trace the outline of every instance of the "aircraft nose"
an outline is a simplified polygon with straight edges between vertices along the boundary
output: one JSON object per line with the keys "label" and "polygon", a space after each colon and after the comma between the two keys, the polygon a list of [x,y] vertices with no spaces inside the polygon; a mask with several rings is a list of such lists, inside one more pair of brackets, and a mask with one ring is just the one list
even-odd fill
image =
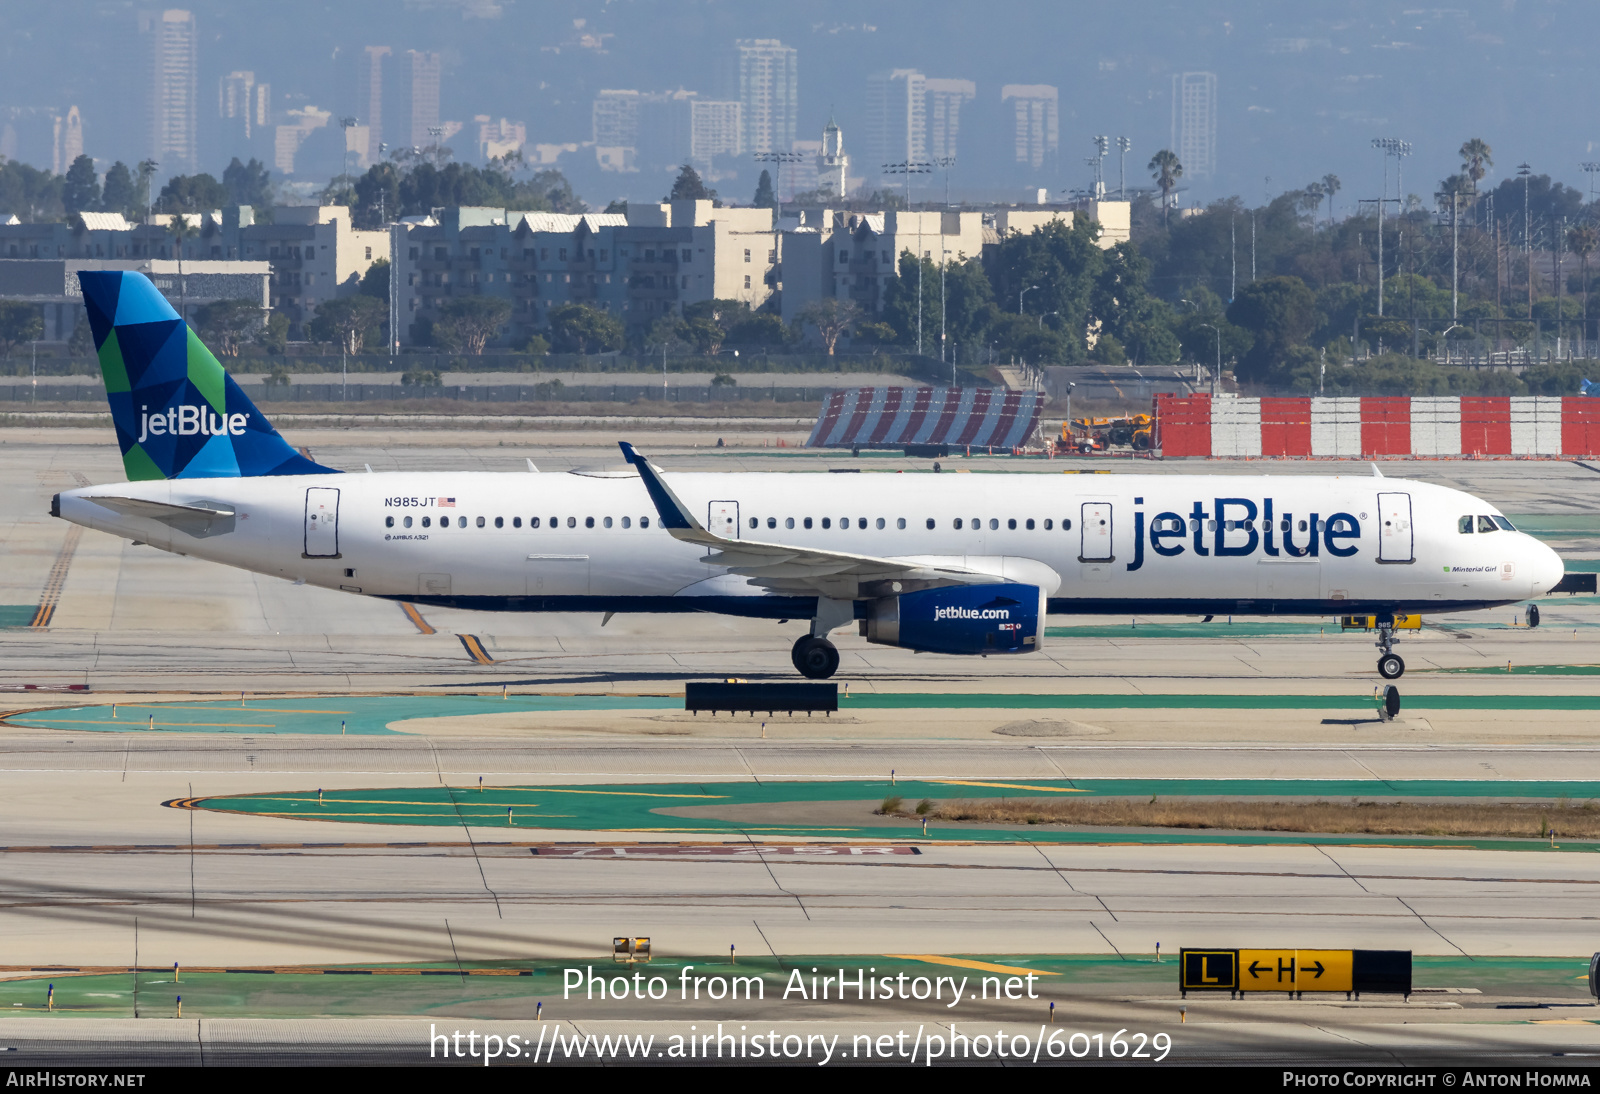
{"label": "aircraft nose", "polygon": [[1565,574],[1565,564],[1559,555],[1548,545],[1528,537],[1533,547],[1529,564],[1529,577],[1535,595],[1546,592],[1560,582]]}

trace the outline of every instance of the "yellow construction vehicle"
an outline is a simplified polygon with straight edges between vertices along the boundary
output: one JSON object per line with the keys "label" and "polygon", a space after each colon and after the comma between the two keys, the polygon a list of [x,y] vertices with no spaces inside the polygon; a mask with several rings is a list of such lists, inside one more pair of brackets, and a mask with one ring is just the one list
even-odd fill
{"label": "yellow construction vehicle", "polygon": [[1085,452],[1099,451],[1113,446],[1130,447],[1136,450],[1147,450],[1153,447],[1153,417],[1146,413],[1116,417],[1096,417],[1082,418],[1063,423],[1058,450]]}

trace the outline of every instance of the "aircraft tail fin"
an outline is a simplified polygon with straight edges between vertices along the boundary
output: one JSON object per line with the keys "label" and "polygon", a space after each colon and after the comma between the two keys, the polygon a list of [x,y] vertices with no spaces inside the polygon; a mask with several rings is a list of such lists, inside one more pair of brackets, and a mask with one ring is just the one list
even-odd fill
{"label": "aircraft tail fin", "polygon": [[128,480],[140,480],[338,473],[296,452],[227,373],[223,366],[144,274],[132,271],[82,271],[78,274]]}

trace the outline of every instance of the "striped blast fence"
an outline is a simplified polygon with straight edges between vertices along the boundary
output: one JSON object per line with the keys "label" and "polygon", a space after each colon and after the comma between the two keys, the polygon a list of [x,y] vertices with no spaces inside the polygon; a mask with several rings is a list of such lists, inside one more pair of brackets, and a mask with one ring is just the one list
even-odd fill
{"label": "striped blast fence", "polygon": [[907,445],[946,445],[952,448],[988,448],[1010,450],[1026,445],[1037,429],[1047,395],[1038,391],[1012,391],[992,388],[872,387],[835,390],[829,394],[806,446],[811,447],[897,447]]}
{"label": "striped blast fence", "polygon": [[1155,395],[1157,445],[1163,457],[1240,458],[1591,458],[1600,452],[1600,399],[1585,396],[1251,397],[1200,394],[1185,396],[1164,394]]}

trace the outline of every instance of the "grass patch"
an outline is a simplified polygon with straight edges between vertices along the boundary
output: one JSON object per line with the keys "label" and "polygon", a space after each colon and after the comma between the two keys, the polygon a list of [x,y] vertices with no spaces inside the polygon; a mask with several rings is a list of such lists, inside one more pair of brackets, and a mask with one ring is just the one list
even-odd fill
{"label": "grass patch", "polygon": [[1352,834],[1435,836],[1493,836],[1546,839],[1553,827],[1559,838],[1600,838],[1600,808],[1592,801],[1574,807],[1564,799],[1551,803],[1431,803],[1356,801],[1269,802],[1172,799],[1142,801],[1119,799],[1028,799],[943,801],[934,806],[932,819],[1002,824],[1038,824]]}

